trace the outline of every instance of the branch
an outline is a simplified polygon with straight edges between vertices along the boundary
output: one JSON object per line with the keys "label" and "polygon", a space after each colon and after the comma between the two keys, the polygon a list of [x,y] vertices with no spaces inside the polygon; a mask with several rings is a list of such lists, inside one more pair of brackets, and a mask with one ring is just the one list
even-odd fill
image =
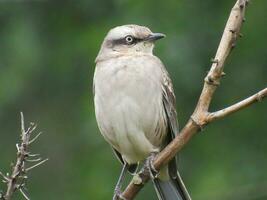
{"label": "branch", "polygon": [[211,122],[218,119],[222,118],[238,111],[242,109],[247,107],[256,102],[259,102],[263,100],[263,98],[267,97],[267,88],[265,88],[257,93],[233,105],[226,108],[209,114],[208,118],[207,116],[207,121],[210,122]]}
{"label": "branch", "polygon": [[[32,122],[27,130],[25,129],[23,113],[21,111],[21,142],[20,144],[16,144],[17,150],[17,157],[16,164],[12,167],[12,171],[10,176],[9,174],[5,175],[1,172],[0,174],[3,178],[3,182],[7,184],[7,189],[5,193],[6,194],[0,194],[0,199],[7,200],[11,200],[12,195],[13,195],[16,190],[19,190],[24,197],[25,199],[29,200],[29,198],[25,192],[26,188],[25,187],[25,182],[27,178],[27,171],[47,161],[47,159],[43,160],[41,158],[33,159],[28,159],[31,157],[35,157],[39,155],[37,154],[30,154],[28,150],[31,143],[30,137],[31,137],[33,133],[37,126],[33,123]],[[28,168],[26,168],[26,162],[40,162]],[[40,134],[39,134],[33,139],[35,140]]]}
{"label": "branch", "polygon": [[[209,107],[214,94],[220,82],[221,78],[224,74],[223,70],[226,59],[232,50],[236,45],[237,38],[241,35],[240,31],[244,18],[245,10],[248,4],[248,0],[237,0],[233,8],[232,9],[224,30],[221,40],[214,59],[212,59],[212,66],[204,81],[204,85],[195,110],[185,126],[181,131],[179,135],[157,155],[153,163],[155,169],[158,170],[169,162],[190,140],[198,131],[202,130],[205,125],[212,121],[226,116],[243,108],[248,106],[253,103],[266,96],[266,88],[259,93],[241,102],[227,108],[223,111],[218,111],[214,113],[209,113]],[[134,178],[124,191],[122,195],[126,200],[132,200],[142,188],[146,182],[150,179],[149,174],[145,171],[141,171],[139,174],[141,181]]]}

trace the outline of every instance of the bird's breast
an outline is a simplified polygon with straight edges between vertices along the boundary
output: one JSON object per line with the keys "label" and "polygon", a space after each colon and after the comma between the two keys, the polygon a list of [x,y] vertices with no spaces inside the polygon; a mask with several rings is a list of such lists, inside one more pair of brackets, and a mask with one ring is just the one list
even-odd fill
{"label": "bird's breast", "polygon": [[161,71],[160,67],[144,59],[120,59],[110,62],[104,63],[96,69],[94,80],[95,86],[95,106],[97,119],[101,132],[107,141],[123,155],[128,162],[134,162],[142,160],[147,157],[150,152],[158,149],[162,141],[164,134],[165,123],[164,118],[165,117],[162,102],[161,75]]}

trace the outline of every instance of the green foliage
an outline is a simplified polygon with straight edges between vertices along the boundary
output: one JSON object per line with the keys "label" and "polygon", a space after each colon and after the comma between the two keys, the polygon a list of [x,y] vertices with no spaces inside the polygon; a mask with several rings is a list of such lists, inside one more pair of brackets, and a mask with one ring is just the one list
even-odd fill
{"label": "green foliage", "polygon": [[[50,1],[46,0],[26,1],[0,0],[0,137],[0,168],[3,172],[9,169],[9,163],[15,159],[15,143],[19,136],[19,112],[23,111],[26,119],[36,122],[44,133],[34,145],[34,152],[38,151],[50,159],[47,163],[31,172],[28,186],[30,197],[40,200],[55,199],[71,200],[76,199],[92,199],[97,200],[110,199],[121,167],[111,152],[109,147],[100,134],[95,120],[92,91],[92,82],[94,67],[94,61],[106,32],[112,27],[123,24],[132,23],[149,26],[153,31],[166,33],[167,38],[158,43],[154,53],[164,61],[173,80],[176,94],[180,126],[183,126],[193,110],[202,87],[203,79],[210,66],[210,60],[214,55],[229,13],[234,1],[219,1],[205,0],[201,1],[183,0],[178,1],[106,0]],[[267,131],[267,103],[263,102],[209,126],[192,140],[181,153],[180,165],[181,173],[193,199],[235,199],[262,200],[266,198],[267,177],[266,171],[267,165],[266,153],[267,149],[266,135]],[[248,8],[247,19],[242,31],[245,36],[239,40],[237,46],[227,62],[225,70],[227,74],[215,96],[212,107],[215,110],[231,104],[266,87],[267,63],[266,49],[267,37],[266,14],[267,1],[254,1]],[[145,187],[137,199],[156,199],[152,187]],[[4,184],[0,184],[0,188],[4,188]]]}

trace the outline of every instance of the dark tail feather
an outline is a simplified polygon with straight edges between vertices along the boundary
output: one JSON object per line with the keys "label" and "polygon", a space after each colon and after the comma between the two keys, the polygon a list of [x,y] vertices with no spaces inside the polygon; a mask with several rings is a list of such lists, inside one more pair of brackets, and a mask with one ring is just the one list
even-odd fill
{"label": "dark tail feather", "polygon": [[159,179],[158,178],[153,180],[153,184],[157,194],[159,200],[191,200],[191,199],[180,177],[179,174],[177,178],[164,181],[163,181]]}

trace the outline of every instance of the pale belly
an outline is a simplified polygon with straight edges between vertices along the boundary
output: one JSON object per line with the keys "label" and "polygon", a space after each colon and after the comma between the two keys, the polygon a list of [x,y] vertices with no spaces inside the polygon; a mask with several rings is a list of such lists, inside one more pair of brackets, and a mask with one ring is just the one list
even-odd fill
{"label": "pale belly", "polygon": [[[112,70],[96,72],[95,87],[95,108],[97,121],[101,132],[104,137],[115,149],[121,153],[123,158],[129,163],[136,163],[145,159],[151,152],[158,151],[161,147],[162,142],[166,133],[165,123],[164,119],[165,115],[162,105],[161,85],[157,78],[157,73],[152,75],[137,73],[136,69],[130,70],[122,67],[122,68]],[[102,74],[106,78],[107,82],[100,81]]]}

